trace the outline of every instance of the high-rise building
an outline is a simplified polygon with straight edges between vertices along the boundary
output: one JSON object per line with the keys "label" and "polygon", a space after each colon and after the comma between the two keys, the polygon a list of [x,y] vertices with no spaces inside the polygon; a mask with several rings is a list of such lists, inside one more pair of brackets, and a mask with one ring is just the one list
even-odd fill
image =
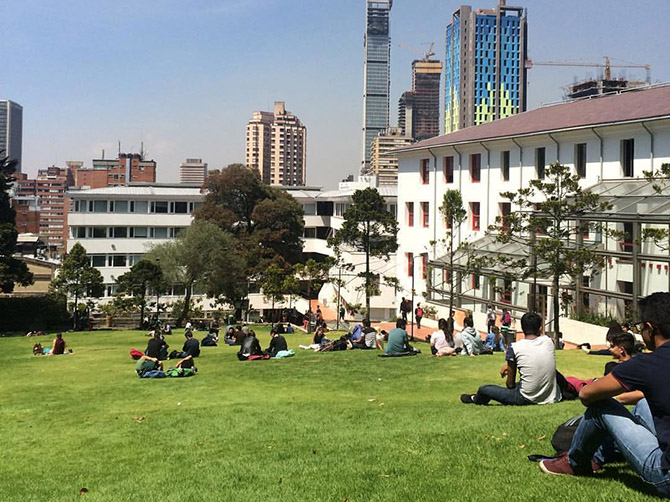
{"label": "high-rise building", "polygon": [[366,30],[364,40],[364,90],[363,97],[364,103],[362,159],[361,172],[365,173],[369,171],[370,163],[370,149],[373,139],[389,127],[390,66],[390,40],[389,19],[393,0],[366,0]]}
{"label": "high-rise building", "polygon": [[152,160],[145,160],[143,154],[131,154],[119,153],[117,159],[93,159],[93,168],[84,168],[82,162],[67,162],[68,168],[68,186],[73,187],[101,188],[111,186],[123,186],[132,183],[156,183],[156,162]]}
{"label": "high-rise building", "polygon": [[306,128],[296,116],[285,110],[285,102],[275,102],[274,113],[258,111],[254,113],[246,128],[246,163],[249,168],[258,172],[264,183],[283,186],[301,186],[305,184],[306,174]]}
{"label": "high-rise building", "polygon": [[423,60],[415,60],[412,64],[412,91],[404,92],[399,101],[398,119],[399,127],[404,135],[411,137],[415,142],[434,137],[439,135],[440,121],[439,91],[442,68],[441,61]]}
{"label": "high-rise building", "polygon": [[453,13],[451,22],[446,28],[445,88],[445,133],[507,117],[526,110],[526,87],[527,31],[525,8],[506,6],[505,0],[500,0],[500,4],[492,9],[480,9],[473,11],[470,6],[462,6]]}
{"label": "high-rise building", "polygon": [[0,100],[0,155],[17,161],[16,172],[22,172],[22,133],[23,109],[21,105],[9,100]]}
{"label": "high-rise building", "polygon": [[203,163],[201,159],[185,159],[187,160],[179,165],[179,182],[183,184],[197,184],[202,185],[207,177],[207,163]]}
{"label": "high-rise building", "polygon": [[398,156],[392,152],[396,148],[404,146],[412,143],[412,138],[404,134],[401,128],[389,128],[374,139],[372,143],[370,155],[371,161],[370,173],[377,177],[379,186],[397,185],[398,173]]}

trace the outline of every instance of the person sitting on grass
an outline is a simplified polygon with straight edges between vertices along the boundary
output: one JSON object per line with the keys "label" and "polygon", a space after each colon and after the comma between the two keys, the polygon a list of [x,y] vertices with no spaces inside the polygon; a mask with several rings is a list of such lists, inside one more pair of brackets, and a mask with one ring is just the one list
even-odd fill
{"label": "person sitting on grass", "polygon": [[237,355],[239,360],[247,360],[249,356],[258,355],[262,355],[262,350],[259,342],[253,330],[248,330],[247,334],[244,339],[239,351]]}
{"label": "person sitting on grass", "polygon": [[144,354],[136,362],[135,368],[137,376],[141,378],[160,378],[165,376],[163,369],[163,363],[158,359]]}
{"label": "person sitting on grass", "polygon": [[604,376],[608,375],[617,365],[631,359],[635,352],[635,339],[633,335],[623,331],[622,333],[616,334],[611,338],[610,349],[611,355],[614,360],[609,362],[605,365]]}
{"label": "person sitting on grass", "polygon": [[62,333],[57,333],[56,337],[53,342],[52,349],[45,355],[61,355],[65,353],[67,348],[66,343],[62,336]]}
{"label": "person sitting on grass", "polygon": [[271,339],[269,347],[262,353],[271,357],[275,357],[279,351],[284,351],[288,350],[287,343],[285,337],[274,329],[272,329],[270,333]]}
{"label": "person sitting on grass", "polygon": [[611,354],[610,347],[611,342],[613,337],[618,334],[623,333],[624,331],[621,325],[617,321],[612,321],[609,326],[608,330],[606,334],[606,340],[607,346],[605,349],[595,350],[591,350],[591,344],[587,342],[577,346],[590,355],[601,355],[608,356]]}
{"label": "person sitting on grass", "polygon": [[475,329],[472,317],[467,317],[463,320],[465,326],[461,333],[461,337],[463,345],[463,350],[460,355],[467,355],[474,356],[482,354],[491,354],[493,349],[486,349],[479,334]]}
{"label": "person sitting on grass", "polygon": [[[511,344],[507,351],[506,358],[507,363],[500,370],[501,377],[506,378],[506,387],[487,385],[481,386],[476,394],[461,394],[461,401],[466,404],[472,404],[487,405],[492,399],[504,405],[522,405],[554,403],[560,401],[561,395],[556,378],[556,369],[554,345],[551,339],[541,333],[542,319],[538,313],[526,313],[521,319],[521,324],[524,334],[524,338]],[[519,383],[515,382],[517,370],[519,374]]]}
{"label": "person sitting on grass", "polygon": [[438,322],[438,330],[433,333],[430,338],[431,352],[437,357],[452,355],[456,355],[456,351],[454,347],[453,332],[450,333],[448,329],[448,321],[441,317]]}
{"label": "person sitting on grass", "polygon": [[376,349],[382,349],[382,346],[379,344],[377,336],[377,330],[371,326],[369,319],[363,319],[363,325],[362,338],[363,346],[362,348],[375,350]]}
{"label": "person sitting on grass", "polygon": [[[662,497],[670,497],[670,389],[667,384],[670,375],[670,293],[658,292],[638,301],[641,319],[639,331],[650,354],[641,354],[621,364],[617,364],[610,374],[581,389],[579,397],[587,409],[582,420],[578,426],[567,454],[552,460],[541,460],[539,467],[544,473],[587,476],[600,469],[609,462],[618,459],[601,447],[604,440],[611,438],[620,453],[638,475]],[[613,397],[632,390],[642,391],[645,398],[640,400],[631,412]]]}
{"label": "person sitting on grass", "polygon": [[187,356],[191,356],[194,358],[199,357],[200,353],[200,344],[198,340],[193,337],[193,333],[188,329],[185,333],[185,342],[182,348],[182,352],[173,351],[170,355],[170,359],[179,358],[186,358]]}
{"label": "person sitting on grass", "polygon": [[488,348],[493,351],[504,351],[503,337],[500,334],[500,329],[496,326],[492,326],[487,334],[486,339],[484,343],[484,347]]}
{"label": "person sitting on grass", "polygon": [[363,329],[364,325],[361,323],[355,325],[349,337],[349,341],[351,346],[350,348],[365,348],[363,337]]}
{"label": "person sitting on grass", "polygon": [[408,338],[408,334],[406,330],[406,321],[403,319],[398,319],[396,323],[396,327],[389,332],[388,339],[385,349],[385,354],[389,355],[408,354],[415,352],[415,350],[409,343]]}
{"label": "person sitting on grass", "polygon": [[168,358],[168,351],[169,345],[165,341],[160,331],[154,329],[152,338],[148,341],[147,346],[145,350],[145,354],[151,357],[156,358],[160,360],[164,360]]}

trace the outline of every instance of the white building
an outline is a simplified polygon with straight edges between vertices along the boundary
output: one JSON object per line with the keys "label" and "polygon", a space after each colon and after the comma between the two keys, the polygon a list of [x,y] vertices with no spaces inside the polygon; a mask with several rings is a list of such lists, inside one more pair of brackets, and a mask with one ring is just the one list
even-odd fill
{"label": "white building", "polygon": [[132,185],[83,190],[72,190],[68,193],[74,205],[68,219],[69,228],[68,251],[78,242],[84,247],[91,258],[92,265],[99,269],[103,276],[107,296],[113,295],[116,289],[115,280],[130,269],[152,246],[166,242],[175,237],[179,231],[192,223],[192,212],[203,204],[204,197],[199,188],[192,188],[175,185]]}
{"label": "white building", "polygon": [[179,182],[182,184],[187,184],[202,185],[207,177],[208,169],[208,163],[203,163],[202,159],[196,158],[189,158],[179,166]]}
{"label": "white building", "polygon": [[[572,168],[582,179],[582,187],[593,186],[604,180],[641,178],[644,172],[660,168],[663,163],[670,162],[670,86],[665,85],[615,95],[548,106],[427,140],[399,150],[398,202],[399,242],[397,257],[397,275],[403,287],[399,295],[408,296],[413,275],[417,295],[428,294],[422,268],[446,254],[440,240],[445,237],[445,224],[438,210],[447,189],[459,189],[469,218],[456,232],[459,240],[483,238],[487,227],[495,222],[495,218],[516,210],[499,193],[527,187],[530,180],[543,177],[545,166],[557,161]],[[491,302],[500,307],[506,305],[525,306],[527,291],[517,288],[510,297],[503,297],[485,284],[474,280],[466,286],[465,295],[482,298],[481,302],[474,302],[478,310],[485,309],[485,303]],[[621,267],[614,267],[606,281],[621,297],[632,298],[631,288],[632,274]],[[640,294],[645,294],[657,286],[648,281]],[[443,303],[434,301],[442,316],[447,313]]]}

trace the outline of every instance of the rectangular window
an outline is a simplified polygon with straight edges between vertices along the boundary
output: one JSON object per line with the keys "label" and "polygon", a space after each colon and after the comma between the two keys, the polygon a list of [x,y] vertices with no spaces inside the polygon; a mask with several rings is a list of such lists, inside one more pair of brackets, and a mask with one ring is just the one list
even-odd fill
{"label": "rectangular window", "polygon": [[428,228],[429,226],[429,202],[421,202],[422,218],[422,223],[424,228]]}
{"label": "rectangular window", "polygon": [[310,203],[312,204],[303,204],[303,208],[305,216],[306,215],[316,215],[316,204]]}
{"label": "rectangular window", "polygon": [[94,267],[104,267],[106,263],[106,256],[104,255],[92,255],[90,256],[91,260],[91,265]]}
{"label": "rectangular window", "polygon": [[148,201],[136,201],[134,205],[135,207],[135,211],[133,212],[140,214],[147,214],[148,212],[148,208],[149,206]]}
{"label": "rectangular window", "polygon": [[621,165],[624,177],[633,177],[634,173],[634,139],[626,139],[621,141]]}
{"label": "rectangular window", "polygon": [[170,202],[171,208],[171,212],[177,214],[187,214],[188,210],[188,202],[172,202],[171,204]]}
{"label": "rectangular window", "polygon": [[471,274],[471,288],[476,290],[480,289],[480,275],[478,274]]}
{"label": "rectangular window", "polygon": [[510,151],[501,151],[501,175],[503,181],[509,181],[510,175]]}
{"label": "rectangular window", "polygon": [[407,271],[407,276],[412,278],[413,274],[414,266],[414,262],[412,253],[406,253]]}
{"label": "rectangular window", "polygon": [[504,282],[503,291],[500,293],[501,297],[501,302],[505,303],[510,304],[512,299],[512,281],[508,279],[505,279]]}
{"label": "rectangular window", "polygon": [[580,143],[575,145],[574,160],[575,168],[577,175],[581,178],[586,178],[586,157],[587,147],[586,143]]}
{"label": "rectangular window", "polygon": [[471,202],[470,205],[471,214],[472,230],[475,231],[480,231],[480,202]]}
{"label": "rectangular window", "polygon": [[110,266],[117,267],[126,267],[127,265],[127,259],[126,255],[115,255],[111,257],[112,259],[112,265]]}
{"label": "rectangular window", "polygon": [[545,175],[545,163],[546,151],[544,147],[540,147],[535,149],[535,159],[536,177],[539,179],[544,179]]}
{"label": "rectangular window", "polygon": [[407,202],[406,205],[407,220],[407,224],[409,227],[413,227],[414,223],[414,203],[412,202]]}
{"label": "rectangular window", "polygon": [[136,238],[147,238],[148,236],[148,231],[147,227],[134,227],[133,232],[133,237]]}
{"label": "rectangular window", "polygon": [[153,237],[157,239],[167,239],[168,237],[168,228],[166,227],[154,227]]}
{"label": "rectangular window", "polygon": [[428,184],[429,182],[429,160],[431,159],[421,159],[420,164],[420,171],[421,183],[424,184]]}
{"label": "rectangular window", "polygon": [[449,156],[444,158],[444,183],[450,184],[454,182],[454,172],[453,174],[454,166],[454,160],[453,156]]}
{"label": "rectangular window", "polygon": [[104,213],[107,212],[107,201],[92,201],[93,205],[92,212],[100,213]]}
{"label": "rectangular window", "polygon": [[167,214],[168,212],[169,206],[167,201],[154,201],[156,202],[151,202],[151,213],[162,214]]}
{"label": "rectangular window", "polygon": [[422,277],[425,280],[427,277],[428,255],[427,253],[422,253],[421,256]]}
{"label": "rectangular window", "polygon": [[90,236],[93,238],[106,238],[107,236],[107,227],[92,227],[91,230]]}
{"label": "rectangular window", "polygon": [[127,227],[112,227],[111,229],[110,236],[114,238],[126,238],[127,236],[128,230],[127,232]]}
{"label": "rectangular window", "polygon": [[471,182],[476,183],[481,182],[481,154],[470,154],[470,170]]}
{"label": "rectangular window", "polygon": [[499,203],[501,221],[502,227],[504,231],[509,231],[509,224],[508,217],[511,213],[511,202]]}

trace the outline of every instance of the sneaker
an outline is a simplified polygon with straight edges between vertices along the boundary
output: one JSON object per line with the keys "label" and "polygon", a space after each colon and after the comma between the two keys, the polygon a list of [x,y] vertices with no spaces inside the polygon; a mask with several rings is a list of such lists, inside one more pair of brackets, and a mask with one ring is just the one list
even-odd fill
{"label": "sneaker", "polygon": [[547,474],[562,475],[585,476],[593,474],[590,469],[576,470],[570,464],[568,456],[564,455],[552,460],[542,460],[539,464],[540,470]]}
{"label": "sneaker", "polygon": [[[595,459],[591,459],[591,468],[594,473],[599,471],[603,469],[603,465],[600,464],[595,461]],[[560,453],[553,459],[564,458],[562,457],[567,457],[568,453],[568,451],[564,451]]]}
{"label": "sneaker", "polygon": [[474,404],[474,395],[472,394],[462,394],[460,397],[461,402],[465,404]]}

